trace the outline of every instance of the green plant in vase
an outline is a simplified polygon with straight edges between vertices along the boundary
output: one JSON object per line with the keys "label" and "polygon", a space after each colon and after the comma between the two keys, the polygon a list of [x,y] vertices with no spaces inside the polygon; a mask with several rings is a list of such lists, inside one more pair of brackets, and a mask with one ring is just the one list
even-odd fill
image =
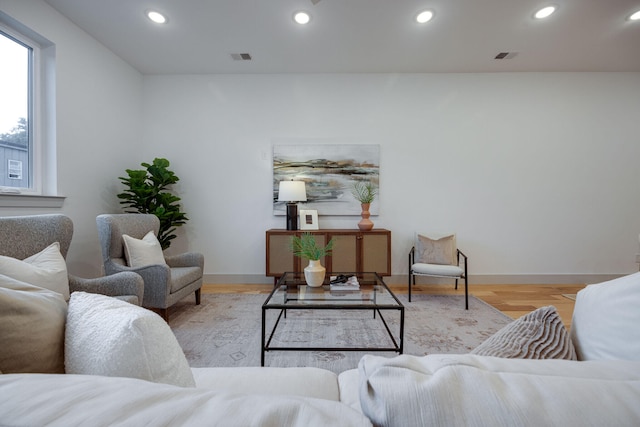
{"label": "green plant in vase", "polygon": [[361,203],[362,210],[361,215],[362,219],[358,224],[359,229],[363,231],[368,231],[372,229],[374,224],[369,218],[370,214],[369,209],[377,194],[377,189],[371,181],[356,181],[352,186],[351,190],[353,197]]}
{"label": "green plant in vase", "polygon": [[317,287],[322,286],[326,273],[326,268],[320,264],[320,258],[327,256],[331,256],[334,240],[332,239],[324,246],[319,246],[313,234],[307,232],[297,236],[291,236],[291,249],[294,255],[309,260],[309,265],[304,268],[305,279],[308,285],[312,287]]}

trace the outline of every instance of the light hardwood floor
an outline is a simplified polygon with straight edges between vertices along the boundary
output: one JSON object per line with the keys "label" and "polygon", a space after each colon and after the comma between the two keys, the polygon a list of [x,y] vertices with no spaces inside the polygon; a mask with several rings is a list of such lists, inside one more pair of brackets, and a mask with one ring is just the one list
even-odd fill
{"label": "light hardwood floor", "polygon": [[[555,306],[566,327],[570,328],[574,305],[575,301],[563,296],[563,294],[575,294],[585,286],[584,284],[568,285],[519,285],[470,285],[469,293],[482,300],[514,319],[538,308],[549,305]],[[272,285],[268,284],[205,284],[202,289],[202,293],[231,293],[268,294],[272,289]],[[455,291],[453,284],[437,284],[433,285],[416,285],[411,292],[429,294],[445,294],[464,295],[464,287],[460,286]],[[388,284],[394,293],[407,293],[407,284],[393,284]]]}

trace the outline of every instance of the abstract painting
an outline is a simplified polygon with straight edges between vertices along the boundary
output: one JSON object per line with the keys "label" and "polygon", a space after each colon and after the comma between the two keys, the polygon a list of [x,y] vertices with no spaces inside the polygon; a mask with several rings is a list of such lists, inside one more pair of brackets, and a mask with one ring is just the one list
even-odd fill
{"label": "abstract painting", "polygon": [[338,144],[299,144],[297,145],[273,145],[273,211],[275,215],[284,215],[286,202],[278,202],[278,192],[279,182],[285,180],[300,180],[305,182],[307,201],[299,203],[299,209],[316,209],[319,215],[361,215],[361,204],[353,197],[351,189],[357,181],[371,182],[378,191],[377,195],[369,210],[372,215],[378,215],[379,186],[379,145]]}

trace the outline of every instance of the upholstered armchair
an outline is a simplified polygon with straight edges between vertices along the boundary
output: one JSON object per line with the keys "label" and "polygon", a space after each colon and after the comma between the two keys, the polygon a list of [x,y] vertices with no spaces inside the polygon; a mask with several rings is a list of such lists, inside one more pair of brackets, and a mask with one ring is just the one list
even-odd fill
{"label": "upholstered armchair", "polygon": [[[26,216],[0,217],[0,255],[23,260],[40,252],[55,242],[59,243],[61,256],[66,259],[73,233],[73,221],[68,217],[61,214],[47,214]],[[82,278],[69,274],[69,292],[80,291],[101,294],[118,298],[137,305],[142,304],[144,288],[143,278],[134,273],[128,272],[111,276],[88,279]]]}
{"label": "upholstered armchair", "polygon": [[151,230],[157,236],[160,224],[159,220],[154,214],[105,214],[97,216],[96,221],[102,250],[105,273],[108,275],[131,270],[144,278],[144,296],[142,306],[158,311],[168,321],[168,308],[192,292],[195,293],[196,305],[200,304],[200,294],[203,281],[204,257],[201,253],[191,252],[169,256],[160,255],[164,259],[149,265],[131,266],[126,257],[123,235],[142,241]]}
{"label": "upholstered armchair", "polygon": [[467,271],[468,261],[467,256],[458,249],[455,234],[444,235],[428,234],[430,235],[416,233],[414,245],[409,252],[409,262],[408,301],[411,302],[411,295],[412,285],[415,285],[416,276],[424,276],[455,279],[455,289],[458,290],[458,279],[464,279],[465,302],[465,309],[468,309],[468,280]]}

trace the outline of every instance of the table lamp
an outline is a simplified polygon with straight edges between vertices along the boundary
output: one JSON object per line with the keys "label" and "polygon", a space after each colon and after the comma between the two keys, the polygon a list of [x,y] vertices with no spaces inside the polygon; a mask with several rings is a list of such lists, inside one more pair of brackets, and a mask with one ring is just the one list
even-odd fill
{"label": "table lamp", "polygon": [[291,180],[289,181],[280,181],[279,186],[278,201],[283,201],[287,202],[286,227],[287,230],[298,230],[298,212],[297,201],[307,201],[305,183],[304,181],[297,181]]}

